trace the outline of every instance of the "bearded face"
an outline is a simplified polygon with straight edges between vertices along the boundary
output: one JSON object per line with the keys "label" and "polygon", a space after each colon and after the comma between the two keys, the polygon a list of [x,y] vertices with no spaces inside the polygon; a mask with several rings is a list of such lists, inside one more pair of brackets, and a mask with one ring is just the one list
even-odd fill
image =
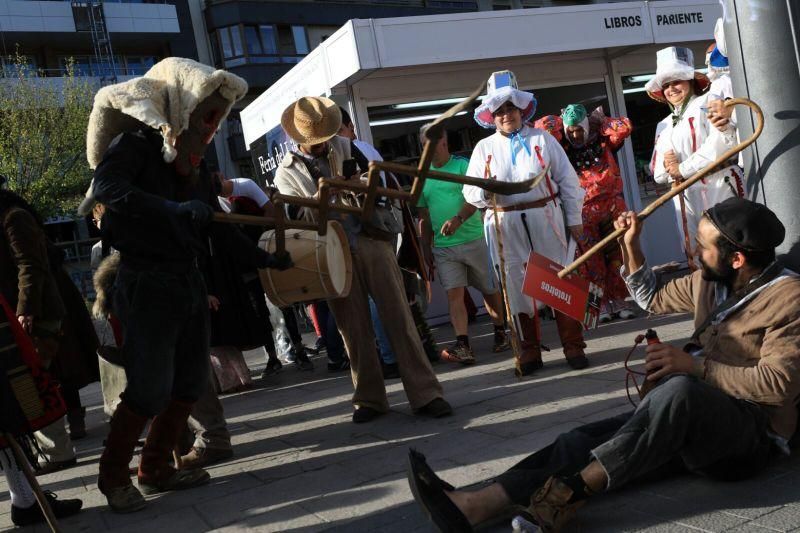
{"label": "bearded face", "polygon": [[224,98],[216,91],[197,105],[190,116],[188,128],[179,135],[176,141],[177,156],[174,162],[176,171],[180,176],[196,178],[207,147],[211,142],[220,124],[222,118],[230,102]]}

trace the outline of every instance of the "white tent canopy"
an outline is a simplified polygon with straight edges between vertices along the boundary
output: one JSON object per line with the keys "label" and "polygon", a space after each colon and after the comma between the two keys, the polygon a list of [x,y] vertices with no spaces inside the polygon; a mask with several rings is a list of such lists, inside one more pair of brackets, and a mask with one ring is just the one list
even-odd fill
{"label": "white tent canopy", "polygon": [[[344,94],[359,109],[355,99],[373,105],[464,95],[486,78],[488,73],[501,67],[515,69],[521,86],[546,83],[535,66],[558,61],[561,76],[566,68],[576,74],[598,72],[601,79],[606,60],[615,54],[648,45],[712,40],[715,20],[722,14],[718,0],[667,0],[656,2],[628,2],[607,4],[379,19],[356,19],[349,21],[241,112],[245,141],[248,146],[280,123],[280,115],[289,104],[301,96]],[[362,138],[367,136],[367,116],[354,116]],[[599,59],[603,64],[601,69],[592,68]]]}

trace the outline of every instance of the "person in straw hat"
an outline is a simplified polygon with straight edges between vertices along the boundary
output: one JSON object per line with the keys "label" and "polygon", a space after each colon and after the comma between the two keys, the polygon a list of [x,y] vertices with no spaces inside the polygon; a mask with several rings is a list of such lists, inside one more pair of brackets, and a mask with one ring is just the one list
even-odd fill
{"label": "person in straw hat", "polygon": [[[707,92],[710,82],[707,76],[694,70],[694,56],[690,49],[682,47],[668,47],[657,52],[657,68],[655,76],[647,82],[645,89],[650,97],[669,106],[672,112],[657,125],[654,151],[651,160],[651,168],[655,181],[662,184],[669,183],[676,185],[704,168],[736,143],[735,129],[725,117],[717,116],[718,111],[709,109],[710,101],[721,98]],[[708,176],[673,199],[679,231],[683,234],[685,250],[690,266],[694,265],[695,250],[694,245],[698,224],[704,210],[730,197],[745,197],[742,169],[733,161],[729,165]]]}
{"label": "person in straw hat", "polygon": [[[532,250],[560,264],[565,264],[574,257],[577,240],[583,237],[581,209],[584,194],[574,169],[558,141],[545,131],[528,126],[535,112],[537,101],[532,93],[518,89],[514,74],[508,70],[492,73],[488,83],[488,95],[474,113],[474,120],[484,128],[496,130],[494,134],[480,141],[473,151],[467,171],[468,175],[514,182],[526,181],[550,166],[546,178],[534,189],[525,193],[496,197],[496,216],[491,212],[493,205],[490,194],[475,186],[463,186],[464,199],[476,207],[489,210],[484,217],[485,231],[495,269],[506,288],[511,314],[509,320],[518,324],[517,331],[521,339],[521,354],[517,354],[516,373],[527,376],[542,367],[538,310],[532,299],[522,293],[526,265]],[[567,361],[572,368],[579,369],[588,366],[581,323],[556,310],[555,315],[559,335]],[[501,239],[505,266],[505,282],[500,269],[499,239]],[[500,227],[495,229],[495,217]]]}
{"label": "person in straw hat", "polygon": [[[370,317],[369,296],[373,299],[396,357],[401,378],[412,409],[418,414],[437,418],[452,414],[452,408],[443,398],[442,388],[426,356],[407,302],[402,277],[391,241],[402,228],[389,224],[381,228],[374,224],[365,224],[353,214],[340,217],[347,235],[353,258],[352,286],[348,297],[328,300],[350,357],[352,378],[355,385],[353,423],[367,422],[387,412],[389,407],[380,363],[375,348],[375,337]],[[350,140],[337,135],[341,124],[341,113],[336,103],[325,97],[303,97],[287,107],[280,122],[285,131],[298,145],[297,149],[286,154],[276,172],[275,185],[284,195],[317,198],[319,179],[358,179],[365,168],[351,176],[344,176],[343,163],[357,155],[357,149]],[[312,207],[289,211],[291,215],[313,221],[317,215]],[[356,160],[366,159],[359,155]],[[376,206],[376,212],[383,208]]]}
{"label": "person in straw hat", "polygon": [[[148,494],[193,487],[208,482],[209,474],[201,469],[177,470],[168,462],[195,403],[209,384],[209,303],[200,263],[206,259],[210,232],[219,233],[214,240],[232,247],[219,252],[238,255],[251,268],[287,268],[292,265],[288,255],[277,257],[255,247],[231,225],[210,224],[216,199],[202,156],[233,104],[247,93],[247,83],[235,75],[183,58],[166,58],[154,66],[142,77],[102,88],[95,97],[87,133],[87,156],[95,176],[79,212],[88,213],[97,201],[106,206],[101,227],[103,239],[121,255],[113,295],[113,308],[123,327],[123,352],[127,384],[111,420],[105,448],[99,460],[98,488],[105,495],[113,512],[128,513],[146,506],[141,491]],[[141,433],[150,418],[152,422],[141,453],[137,490],[130,481],[129,464]]]}

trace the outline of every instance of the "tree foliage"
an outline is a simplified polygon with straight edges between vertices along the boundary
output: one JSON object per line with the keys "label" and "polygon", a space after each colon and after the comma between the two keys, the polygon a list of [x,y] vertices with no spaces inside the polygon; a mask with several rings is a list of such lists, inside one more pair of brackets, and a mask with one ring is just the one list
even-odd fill
{"label": "tree foliage", "polygon": [[26,57],[18,53],[5,68],[0,83],[0,173],[6,177],[9,187],[27,199],[44,218],[74,214],[78,204],[91,179],[91,173],[86,158],[86,132],[93,99],[94,89],[87,78],[77,76],[71,62],[61,78],[45,77],[43,72],[31,66]]}

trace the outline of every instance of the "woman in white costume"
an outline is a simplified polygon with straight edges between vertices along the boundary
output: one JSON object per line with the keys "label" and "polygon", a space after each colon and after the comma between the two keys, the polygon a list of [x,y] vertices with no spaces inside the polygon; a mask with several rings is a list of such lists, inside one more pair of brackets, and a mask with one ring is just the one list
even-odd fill
{"label": "woman in white costume", "polygon": [[[673,112],[659,123],[656,130],[655,146],[651,162],[651,169],[656,182],[677,184],[706,167],[736,143],[735,128],[727,120],[721,132],[711,122],[717,122],[713,111],[709,112],[709,98],[714,98],[708,93],[709,79],[703,74],[695,71],[693,54],[690,49],[681,47],[668,47],[657,52],[657,73],[645,86],[650,97],[668,105]],[[684,246],[689,264],[693,266],[696,230],[703,211],[730,197],[744,195],[742,172],[734,158],[729,165],[693,185],[681,195],[674,198],[674,202],[678,227],[684,238]]]}
{"label": "woman in white costume", "polygon": [[[488,94],[473,116],[481,127],[497,130],[494,134],[480,141],[473,151],[468,169],[468,175],[513,182],[529,180],[549,165],[550,172],[540,185],[527,193],[496,197],[497,215],[501,231],[508,298],[513,320],[517,322],[522,346],[517,373],[527,375],[542,367],[540,337],[533,300],[522,292],[526,264],[532,249],[560,264],[565,264],[574,257],[575,249],[574,241],[583,235],[581,213],[583,194],[576,173],[559,143],[548,132],[525,125],[535,114],[536,101],[532,93],[519,90],[513,73],[509,71],[494,72],[488,82]],[[556,320],[560,339],[568,362],[572,368],[579,369],[588,366],[584,351],[582,324],[556,310]],[[495,269],[500,277],[494,218],[491,197],[478,187],[464,186],[463,193],[467,202],[487,211],[485,215],[485,232]]]}

